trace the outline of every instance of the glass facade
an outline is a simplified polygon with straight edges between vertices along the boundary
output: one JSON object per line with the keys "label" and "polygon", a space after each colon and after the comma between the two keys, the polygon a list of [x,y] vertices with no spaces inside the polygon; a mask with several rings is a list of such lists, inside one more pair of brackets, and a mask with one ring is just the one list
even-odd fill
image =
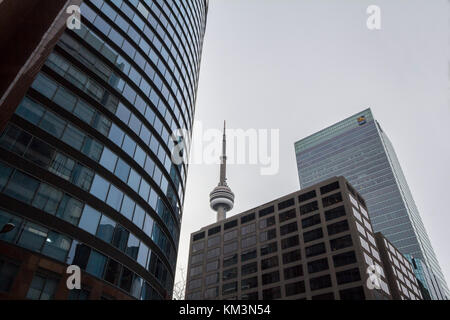
{"label": "glass facade", "polygon": [[[338,176],[344,176],[366,200],[373,226],[375,232],[381,232],[405,255],[409,255],[422,260],[429,266],[438,281],[440,288],[434,290],[434,284],[428,282],[424,284],[429,290],[434,299],[441,299],[445,296],[450,297],[447,285],[416,206],[391,143],[379,124],[374,118],[369,108],[338,123],[303,139],[295,143],[296,158],[301,188],[305,188],[331,177]],[[418,274],[418,279],[425,279],[424,275]]]}
{"label": "glass facade", "polygon": [[[172,294],[187,172],[186,163],[174,164],[171,159],[172,148],[184,138],[188,149],[193,121],[208,1],[152,0],[86,0],[81,4],[82,26],[80,30],[65,30],[0,137],[0,194],[42,213],[31,222],[28,216],[15,211],[13,206],[0,205],[0,222],[15,221],[17,234],[9,233],[2,236],[2,240],[45,255],[64,263],[77,264],[86,272],[124,290],[132,297],[145,299],[168,298]],[[107,244],[123,258],[118,262],[92,244],[84,244],[66,228],[53,231],[47,219],[59,219],[94,237]],[[37,299],[42,298],[42,279],[37,275],[29,294]],[[179,128],[189,133],[184,137],[171,137]],[[126,265],[130,257],[137,265]]]}

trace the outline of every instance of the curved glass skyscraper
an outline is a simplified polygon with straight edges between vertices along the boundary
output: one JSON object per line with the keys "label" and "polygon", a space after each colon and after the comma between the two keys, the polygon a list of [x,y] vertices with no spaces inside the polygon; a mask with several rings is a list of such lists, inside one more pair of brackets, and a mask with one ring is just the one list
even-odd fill
{"label": "curved glass skyscraper", "polygon": [[[35,78],[6,124],[0,136],[0,228],[13,225],[14,229],[0,234],[0,272],[7,281],[1,284],[4,297],[39,299],[128,299],[166,299],[171,297],[173,287],[187,171],[187,165],[174,163],[171,158],[173,147],[183,138],[171,136],[180,128],[190,132],[193,122],[203,40],[208,4],[207,0],[86,0],[80,5],[82,28],[62,32],[44,64],[37,69]],[[82,271],[81,289],[69,290],[66,285],[66,265],[78,265]],[[189,133],[184,141],[189,145]]]}

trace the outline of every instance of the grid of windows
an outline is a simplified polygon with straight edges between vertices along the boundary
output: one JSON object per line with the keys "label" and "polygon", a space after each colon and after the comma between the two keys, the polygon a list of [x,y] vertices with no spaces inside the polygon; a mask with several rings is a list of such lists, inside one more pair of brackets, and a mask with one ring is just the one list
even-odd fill
{"label": "grid of windows", "polygon": [[[121,263],[115,264],[101,252],[91,247],[88,260],[79,260],[86,271],[97,277],[108,279],[137,299],[142,297],[135,288],[142,288],[144,298],[155,298],[172,292],[186,177],[186,165],[172,163],[171,153],[176,144],[182,142],[190,146],[190,137],[171,137],[177,129],[192,129],[201,52],[206,22],[207,1],[199,0],[187,3],[177,0],[159,1],[147,0],[125,1],[121,0],[107,1],[89,0],[82,3],[82,27],[78,30],[67,30],[61,37],[4,131],[0,134],[0,147],[23,158],[27,165],[19,170],[12,167],[10,157],[2,151],[0,165],[0,193],[78,227],[125,254]],[[0,237],[21,246],[65,262],[77,235],[66,230],[70,237],[39,224],[23,221],[17,234],[11,232]],[[125,265],[127,255],[148,271],[145,276],[158,281],[162,286],[156,290],[135,284],[136,271]],[[36,278],[29,294],[32,299],[50,299],[52,295],[52,282],[44,277]],[[71,299],[81,299],[88,297],[88,289],[77,292]],[[54,181],[54,175],[67,181],[57,187],[46,179]],[[34,164],[45,170],[36,175]],[[148,247],[153,244],[161,259]],[[199,253],[194,264],[203,260],[203,255]],[[105,203],[105,207],[88,193]],[[112,271],[120,270],[120,278]],[[136,227],[142,230],[131,233]]]}
{"label": "grid of windows", "polygon": [[[13,222],[16,227],[6,235],[1,235],[0,240],[6,241],[45,255],[69,265],[78,265],[81,269],[94,276],[105,280],[112,284],[121,288],[137,299],[162,299],[159,293],[137,274],[127,269],[120,263],[90,247],[60,233],[1,210],[0,215],[0,225]],[[162,275],[158,279],[161,284],[167,288],[172,286],[168,273],[158,256],[150,251],[141,250],[143,247],[136,247],[137,243],[125,242],[124,248],[136,252],[138,261],[151,273]],[[36,274],[28,291],[27,298],[32,299],[52,299],[56,285],[58,281],[56,276],[48,277],[44,274]],[[14,274],[18,272],[18,263],[5,263],[0,259],[1,278],[0,283],[0,290],[8,291],[14,278]],[[125,286],[126,279],[130,279],[131,286]]]}
{"label": "grid of windows", "polygon": [[[232,222],[233,226],[214,235],[209,235],[205,242],[213,241],[218,250],[222,248],[227,252],[222,256],[217,255],[215,259],[220,258],[222,263],[217,271],[215,267],[205,272],[220,271],[221,278],[218,282],[221,289],[218,299],[246,299],[250,297],[261,298],[260,292],[268,299],[277,299],[282,297],[305,298],[316,300],[340,298],[327,288],[363,282],[359,264],[366,268],[362,252],[356,253],[360,243],[353,243],[353,232],[356,228],[357,218],[346,214],[347,206],[351,206],[349,199],[344,199],[338,189],[342,186],[337,181],[323,185],[322,189],[304,192],[287,200],[275,201],[274,205],[250,213],[243,213],[232,219],[212,225],[204,230],[215,230]],[[367,239],[368,255],[372,262],[379,257],[376,249],[375,238],[371,237]],[[204,243],[203,239],[191,241],[191,251],[190,262],[200,259],[196,248],[199,243]],[[209,284],[200,289],[188,290],[187,298],[193,298],[198,290],[208,290]],[[192,278],[192,282],[201,276],[201,271]],[[297,215],[297,209],[308,208],[303,210],[303,214]],[[218,262],[214,261],[214,265],[219,266]],[[293,200],[295,206],[290,208]],[[365,236],[373,234],[368,231]],[[296,199],[301,200],[296,205]],[[200,231],[193,235],[200,235]],[[190,267],[192,272],[196,268]]]}
{"label": "grid of windows", "polygon": [[[374,117],[370,109],[366,109],[350,117],[295,143],[297,164],[301,188],[306,188],[326,179],[336,176],[343,176],[348,178],[352,187],[346,187],[360,205],[358,209],[363,208],[362,215],[368,209],[375,232],[381,232],[404,254],[409,254],[423,260],[435,275],[437,283],[433,284],[424,280],[424,285],[429,287],[431,292],[438,282],[444,295],[449,296],[449,290],[428,236],[392,144],[388,137]],[[434,298],[439,298],[440,294],[434,291]],[[363,122],[357,121],[361,116],[365,117]],[[421,277],[419,271],[416,276]],[[357,190],[361,195],[356,194]]]}

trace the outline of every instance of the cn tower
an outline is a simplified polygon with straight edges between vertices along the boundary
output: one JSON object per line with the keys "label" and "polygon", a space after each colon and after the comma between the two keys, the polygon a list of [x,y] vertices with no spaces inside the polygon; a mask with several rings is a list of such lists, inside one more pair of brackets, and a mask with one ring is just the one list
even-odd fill
{"label": "cn tower", "polygon": [[210,195],[210,205],[213,210],[217,212],[217,221],[225,220],[226,216],[226,213],[232,209],[234,204],[234,194],[228,186],[226,180],[226,143],[225,124],[225,120],[224,123],[222,148],[222,152],[220,170],[220,180],[218,186],[214,188]]}

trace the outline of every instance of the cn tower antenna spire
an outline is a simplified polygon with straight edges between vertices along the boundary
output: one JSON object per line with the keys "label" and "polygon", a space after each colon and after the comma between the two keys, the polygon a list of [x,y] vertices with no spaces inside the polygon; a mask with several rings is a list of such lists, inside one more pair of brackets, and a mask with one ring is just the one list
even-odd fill
{"label": "cn tower antenna spire", "polygon": [[226,185],[226,159],[227,161],[226,152],[226,128],[225,126],[226,124],[224,120],[223,136],[222,145],[222,152],[220,170],[220,176],[219,185]]}
{"label": "cn tower antenna spire", "polygon": [[217,212],[217,221],[225,220],[226,216],[226,212],[232,209],[234,205],[234,194],[228,186],[226,180],[226,162],[227,158],[226,153],[226,123],[224,120],[223,134],[222,147],[222,151],[220,167],[220,177],[218,186],[210,193],[210,205],[213,210]]}

